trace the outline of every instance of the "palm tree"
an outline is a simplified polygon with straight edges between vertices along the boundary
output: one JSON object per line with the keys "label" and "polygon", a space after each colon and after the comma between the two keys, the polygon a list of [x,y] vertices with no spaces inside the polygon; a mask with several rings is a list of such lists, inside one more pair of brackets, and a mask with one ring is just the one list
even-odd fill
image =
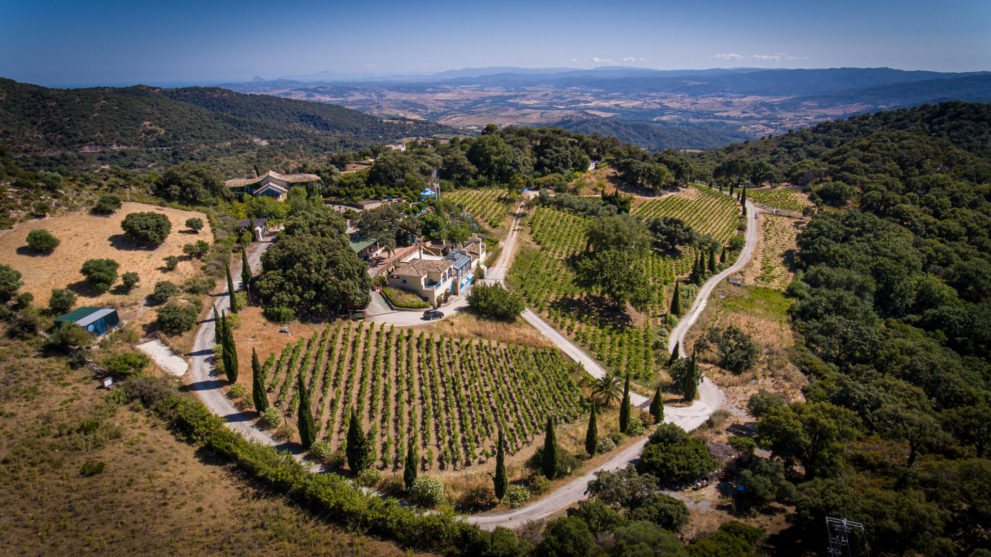
{"label": "palm tree", "polygon": [[601,406],[610,406],[612,402],[619,400],[622,390],[622,384],[617,374],[612,371],[608,371],[602,378],[596,378],[591,380],[591,397],[594,402]]}

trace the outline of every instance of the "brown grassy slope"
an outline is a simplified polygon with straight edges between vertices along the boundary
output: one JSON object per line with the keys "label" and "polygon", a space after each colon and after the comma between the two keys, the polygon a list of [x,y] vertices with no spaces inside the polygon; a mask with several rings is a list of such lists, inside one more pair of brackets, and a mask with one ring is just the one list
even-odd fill
{"label": "brown grassy slope", "polygon": [[[266,493],[213,455],[177,440],[163,423],[141,408],[119,408],[89,435],[78,430],[106,394],[87,371],[67,369],[64,359],[40,358],[34,345],[2,338],[0,342],[0,482],[0,555],[128,554],[169,555],[228,554],[400,554],[394,545],[347,533],[326,524],[289,503],[282,495]],[[80,471],[86,461],[105,462],[103,473],[86,478]]]}

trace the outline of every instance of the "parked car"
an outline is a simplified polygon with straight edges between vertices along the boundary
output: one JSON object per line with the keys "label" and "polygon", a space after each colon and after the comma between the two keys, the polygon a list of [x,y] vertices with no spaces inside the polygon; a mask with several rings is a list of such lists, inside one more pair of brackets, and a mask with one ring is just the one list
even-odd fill
{"label": "parked car", "polygon": [[443,312],[434,309],[430,309],[423,312],[423,319],[430,320],[440,319],[444,317]]}

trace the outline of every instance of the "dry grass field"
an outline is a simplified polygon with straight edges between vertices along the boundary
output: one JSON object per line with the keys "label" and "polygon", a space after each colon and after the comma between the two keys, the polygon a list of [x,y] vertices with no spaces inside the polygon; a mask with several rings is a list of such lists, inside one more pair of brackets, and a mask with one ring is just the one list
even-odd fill
{"label": "dry grass field", "polygon": [[[94,305],[110,305],[123,309],[121,317],[128,320],[137,317],[133,310],[144,304],[144,297],[151,292],[156,282],[166,280],[179,284],[199,271],[199,262],[191,262],[182,257],[182,245],[200,240],[212,242],[212,234],[208,220],[202,213],[128,202],[114,214],[109,216],[94,215],[88,212],[76,212],[19,223],[9,230],[0,231],[0,260],[21,272],[24,285],[20,291],[32,293],[36,306],[46,306],[51,290],[55,288],[71,288],[79,297],[77,306]],[[113,259],[120,264],[118,275],[128,272],[137,272],[141,280],[134,290],[126,296],[114,293],[114,288],[103,294],[95,294],[85,281],[80,269],[85,261],[94,258]],[[120,225],[127,214],[148,211],[166,214],[172,225],[172,230],[167,239],[155,249],[145,249],[132,246],[125,238]],[[48,255],[35,252],[26,246],[26,235],[33,229],[46,229],[62,242]],[[188,233],[184,223],[190,217],[197,217],[204,221],[204,228],[197,234]],[[171,255],[180,257],[181,261],[176,269],[170,272],[165,270],[163,259]]]}
{"label": "dry grass field", "polygon": [[[178,440],[164,423],[139,406],[120,407],[104,414],[96,411],[108,394],[86,368],[72,370],[66,367],[64,358],[41,358],[36,344],[7,339],[5,333],[0,339],[0,423],[0,555],[238,555],[255,554],[278,555],[402,555],[397,546],[339,530],[299,508],[282,495],[270,493],[209,452]],[[86,462],[103,462],[102,472],[86,476],[81,469]]]}
{"label": "dry grass field", "polygon": [[758,225],[760,229],[757,246],[752,259],[744,269],[744,281],[749,284],[780,290],[784,290],[794,277],[790,262],[791,256],[797,252],[797,236],[809,219],[797,219],[784,216],[761,213],[758,218]]}

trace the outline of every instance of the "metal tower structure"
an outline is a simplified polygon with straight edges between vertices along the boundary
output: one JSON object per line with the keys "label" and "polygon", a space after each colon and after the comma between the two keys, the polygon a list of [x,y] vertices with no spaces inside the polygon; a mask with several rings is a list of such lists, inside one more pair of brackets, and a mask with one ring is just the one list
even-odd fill
{"label": "metal tower structure", "polygon": [[866,539],[864,527],[862,523],[851,521],[844,518],[826,517],[825,522],[826,522],[827,536],[829,542],[828,555],[831,557],[853,557],[850,541],[850,533],[858,529],[864,543],[865,553],[867,553],[866,546]]}

